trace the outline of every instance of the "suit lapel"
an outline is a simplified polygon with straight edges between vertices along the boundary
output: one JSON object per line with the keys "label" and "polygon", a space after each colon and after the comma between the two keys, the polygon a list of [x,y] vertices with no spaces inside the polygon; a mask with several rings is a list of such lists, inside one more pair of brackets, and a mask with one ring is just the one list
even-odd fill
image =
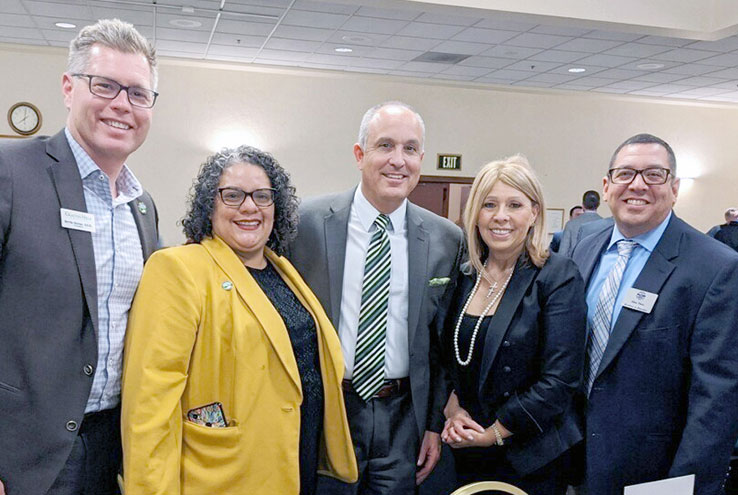
{"label": "suit lapel", "polygon": [[534,266],[519,260],[514,273],[493,317],[488,326],[485,340],[480,375],[485,378],[480,382],[479,391],[483,389],[486,381],[491,375],[491,368],[501,343],[509,328],[511,321],[522,301],[529,287],[539,270]]}
{"label": "suit lapel", "polygon": [[429,279],[428,267],[429,249],[428,233],[423,227],[422,219],[415,212],[416,206],[408,201],[406,214],[407,224],[408,256],[408,345],[412,348],[419,320],[421,307],[427,290]]}
{"label": "suit lapel", "polygon": [[258,321],[285,369],[299,391],[301,389],[301,383],[295,358],[290,338],[283,320],[269,299],[233,251],[218,237],[201,241],[202,245],[209,253],[215,262],[232,282],[243,303],[254,315]]}
{"label": "suit lapel", "polygon": [[[632,287],[656,294],[660,293],[661,289],[675,267],[671,260],[678,256],[681,233],[681,221],[673,215],[670,223],[651,254],[643,269]],[[644,316],[645,313],[623,307],[613,328],[598,371],[597,377],[610,365]]]}
{"label": "suit lapel", "polygon": [[324,228],[326,251],[326,265],[328,269],[330,298],[330,317],[337,330],[339,324],[346,248],[348,224],[353,197],[355,188],[336,198],[330,209],[330,213],[325,217]]}
{"label": "suit lapel", "polygon": [[[76,211],[87,212],[82,182],[75,159],[63,130],[46,141],[46,153],[55,161],[48,166],[48,170],[59,201],[60,207]],[[65,229],[69,237],[77,266],[88,312],[97,338],[98,332],[98,318],[96,272],[93,244],[91,234],[85,231],[70,229]]]}
{"label": "suit lapel", "polygon": [[144,262],[149,258],[149,257],[157,248],[156,222],[155,217],[156,213],[153,210],[153,204],[149,205],[145,199],[145,191],[142,196],[129,202],[128,205],[130,207],[138,232],[142,249]]}
{"label": "suit lapel", "polygon": [[580,248],[575,251],[576,254],[574,259],[579,267],[582,278],[586,281],[588,287],[590,279],[593,274],[594,270],[599,263],[600,258],[608,243],[612,235],[612,227],[598,234],[594,235],[591,241],[588,239]]}

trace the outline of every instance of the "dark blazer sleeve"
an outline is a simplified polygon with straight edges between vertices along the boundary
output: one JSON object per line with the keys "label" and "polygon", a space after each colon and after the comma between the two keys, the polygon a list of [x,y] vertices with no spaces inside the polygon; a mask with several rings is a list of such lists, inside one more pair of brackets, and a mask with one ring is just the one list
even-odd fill
{"label": "dark blazer sleeve", "polygon": [[[538,379],[525,389],[519,390],[497,409],[497,417],[502,424],[516,435],[526,436],[544,432],[569,408],[574,394],[580,383],[584,360],[586,316],[584,284],[574,263],[570,260],[553,254],[535,280],[539,294],[536,303],[540,305],[538,320],[540,343],[528,342],[531,346],[539,345],[538,360],[521,365],[535,368]],[[536,308],[526,307],[525,302],[522,311],[536,311]],[[531,332],[529,336],[534,337],[535,333]]]}
{"label": "dark blazer sleeve", "polygon": [[691,378],[688,391],[686,423],[669,474],[675,476],[687,473],[697,473],[695,493],[715,495],[721,493],[725,474],[725,465],[713,459],[728,459],[738,433],[738,335],[736,328],[738,316],[738,258],[731,256],[712,281],[700,305],[689,341],[689,365],[691,369]]}
{"label": "dark blazer sleeve", "polygon": [[443,430],[445,419],[443,412],[451,390],[450,380],[442,338],[447,318],[452,305],[455,289],[460,277],[459,267],[465,252],[463,239],[460,237],[458,250],[451,274],[451,279],[436,312],[430,333],[429,361],[431,378],[430,389],[430,400],[427,430],[439,433]]}

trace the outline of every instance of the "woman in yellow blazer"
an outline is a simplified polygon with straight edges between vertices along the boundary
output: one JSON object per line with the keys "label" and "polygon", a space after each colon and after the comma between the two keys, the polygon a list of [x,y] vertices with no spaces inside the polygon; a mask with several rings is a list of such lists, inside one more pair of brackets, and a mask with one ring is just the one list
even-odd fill
{"label": "woman in yellow blazer", "polygon": [[205,162],[193,187],[188,214],[182,223],[190,244],[158,251],[148,260],[131,312],[126,343],[122,400],[125,495],[153,494],[172,495],[314,495],[318,472],[349,482],[357,480],[357,468],[340,387],[344,368],[338,336],[315,296],[288,261],[280,255],[295,234],[297,201],[287,174],[271,156],[248,146],[220,151]]}

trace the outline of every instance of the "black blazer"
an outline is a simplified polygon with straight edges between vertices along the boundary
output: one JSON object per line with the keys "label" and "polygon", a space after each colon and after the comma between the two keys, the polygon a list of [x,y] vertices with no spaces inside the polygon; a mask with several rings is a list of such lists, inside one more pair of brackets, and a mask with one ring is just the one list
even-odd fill
{"label": "black blazer", "polygon": [[[526,261],[527,255],[522,256],[487,330],[484,346],[478,397],[487,417],[496,418],[513,433],[506,456],[520,475],[526,475],[549,463],[582,439],[581,430],[572,405],[572,399],[580,383],[584,359],[586,308],[584,286],[575,264],[567,258],[553,252],[541,269]],[[445,327],[444,346],[453,384],[458,389],[458,381],[453,353],[453,334],[458,316],[476,280],[475,274],[462,276],[457,286]]]}
{"label": "black blazer", "polygon": [[[600,495],[621,495],[625,485],[696,473],[695,494],[716,495],[722,493],[722,485],[738,430],[738,260],[735,252],[672,215],[667,227],[635,282],[633,287],[659,295],[649,314],[623,307],[614,326],[586,405],[586,479],[589,493]],[[611,237],[612,226],[603,225],[599,231],[586,238],[575,248],[573,257],[586,281],[590,280]]]}
{"label": "black blazer", "polygon": [[[8,495],[44,495],[58,475],[70,453],[77,431],[73,424],[81,425],[93,378],[84,372],[86,365],[97,363],[97,284],[92,239],[90,233],[61,228],[60,207],[86,212],[82,180],[63,131],[54,136],[14,142],[0,146],[0,477],[6,485]],[[139,231],[144,259],[157,247],[157,213],[151,198],[145,195],[129,204]]]}

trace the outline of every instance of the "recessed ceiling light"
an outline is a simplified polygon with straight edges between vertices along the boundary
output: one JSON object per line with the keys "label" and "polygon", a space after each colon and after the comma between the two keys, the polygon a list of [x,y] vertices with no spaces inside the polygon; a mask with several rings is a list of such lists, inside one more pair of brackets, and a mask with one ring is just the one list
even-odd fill
{"label": "recessed ceiling light", "polygon": [[660,69],[664,67],[664,64],[658,63],[643,63],[643,64],[636,65],[638,69],[651,70],[655,70]]}
{"label": "recessed ceiling light", "polygon": [[182,28],[194,28],[199,27],[203,24],[198,21],[190,19],[173,19],[169,21],[169,24]]}
{"label": "recessed ceiling light", "polygon": [[77,27],[75,24],[66,22],[58,22],[54,24],[57,27],[67,29],[72,29]]}
{"label": "recessed ceiling light", "polygon": [[568,72],[573,73],[582,73],[586,71],[586,69],[584,68],[573,67],[568,69]]}
{"label": "recessed ceiling light", "polygon": [[344,41],[352,43],[362,43],[371,42],[374,41],[370,38],[365,36],[357,35],[346,35],[341,38]]}
{"label": "recessed ceiling light", "polygon": [[349,53],[353,52],[353,49],[348,47],[338,47],[334,49],[335,52],[342,53]]}

